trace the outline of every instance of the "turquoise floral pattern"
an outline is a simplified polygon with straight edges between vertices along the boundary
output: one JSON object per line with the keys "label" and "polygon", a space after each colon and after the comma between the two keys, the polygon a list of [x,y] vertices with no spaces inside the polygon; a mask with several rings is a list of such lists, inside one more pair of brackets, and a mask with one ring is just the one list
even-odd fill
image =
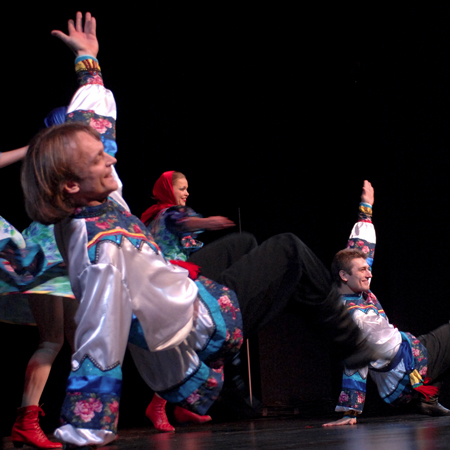
{"label": "turquoise floral pattern", "polygon": [[196,239],[197,235],[204,230],[200,230],[193,232],[187,231],[184,227],[183,222],[190,217],[202,217],[191,208],[184,206],[174,206],[161,211],[148,227],[155,239],[158,243],[167,259],[172,260],[178,260],[187,261],[190,254],[203,246],[203,243]]}
{"label": "turquoise floral pattern", "polygon": [[38,294],[44,294],[74,298],[67,273],[66,267],[55,241],[53,225],[46,226],[36,222],[32,222],[29,227],[21,233],[10,224],[2,216],[0,219],[0,321],[18,324],[35,324],[26,295],[31,293]]}

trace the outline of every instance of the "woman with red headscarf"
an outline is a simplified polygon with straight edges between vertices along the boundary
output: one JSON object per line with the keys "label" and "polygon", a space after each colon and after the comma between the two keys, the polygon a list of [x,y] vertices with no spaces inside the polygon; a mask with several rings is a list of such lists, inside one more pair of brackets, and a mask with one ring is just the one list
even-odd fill
{"label": "woman with red headscarf", "polygon": [[[203,248],[203,243],[196,239],[197,235],[205,230],[219,230],[236,226],[233,222],[224,216],[213,216],[204,218],[185,204],[188,196],[188,183],[184,173],[173,171],[167,171],[162,174],[155,183],[153,190],[153,196],[158,202],[149,208],[142,214],[141,219],[150,231],[167,259],[188,269],[192,278],[196,277],[200,268],[202,274],[208,278],[215,279],[234,262],[258,246],[256,240],[250,233],[234,233],[212,243]],[[165,410],[166,401],[155,394],[146,411],[147,416],[159,431],[174,431],[174,427],[169,423]],[[201,423],[211,420],[211,416],[200,416],[176,405],[174,412],[176,422],[192,422]]]}
{"label": "woman with red headscarf", "polygon": [[141,218],[150,231],[165,255],[169,259],[186,261],[191,253],[201,248],[204,244],[196,239],[197,235],[205,230],[220,230],[235,226],[233,222],[225,217],[220,216],[202,217],[185,204],[189,195],[187,178],[180,172],[168,171],[162,174],[156,182],[153,189],[153,195],[157,202],[143,213]]}
{"label": "woman with red headscarf", "polygon": [[189,195],[187,178],[180,172],[169,171],[163,173],[156,182],[153,191],[153,196],[158,202],[149,208],[142,214],[141,219],[151,232],[167,259],[174,261],[186,261],[201,267],[201,274],[216,281],[221,273],[246,254],[258,246],[253,234],[248,233],[232,233],[205,246],[197,238],[198,234],[206,230],[220,230],[232,227],[236,224],[224,216],[212,216],[204,218],[185,204]]}

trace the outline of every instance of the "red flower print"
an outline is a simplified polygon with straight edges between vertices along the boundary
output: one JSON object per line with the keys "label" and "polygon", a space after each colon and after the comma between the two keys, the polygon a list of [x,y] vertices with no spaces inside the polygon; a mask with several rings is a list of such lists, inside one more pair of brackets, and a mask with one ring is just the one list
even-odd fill
{"label": "red flower print", "polygon": [[111,122],[108,120],[104,118],[91,118],[89,125],[96,130],[101,134],[104,134],[107,130],[107,128],[111,128],[112,126]]}
{"label": "red flower print", "polygon": [[243,339],[242,333],[241,329],[238,328],[237,327],[233,333],[233,340],[237,341],[238,342],[242,341]]}
{"label": "red flower print", "polygon": [[112,414],[118,412],[119,406],[119,405],[118,401],[114,401],[110,403],[109,408]]}
{"label": "red flower print", "polygon": [[107,222],[99,222],[98,224],[97,222],[97,227],[104,230],[110,228],[111,225]]}
{"label": "red flower print", "polygon": [[103,407],[102,403],[98,399],[90,398],[87,400],[83,400],[76,402],[74,412],[74,414],[78,416],[85,422],[89,422],[94,416],[96,412],[101,412]]}
{"label": "red flower print", "polygon": [[213,377],[209,377],[206,383],[207,388],[212,388],[217,387],[218,383],[216,379]]}
{"label": "red flower print", "polygon": [[228,296],[222,295],[218,300],[218,304],[219,302],[220,307],[226,309],[231,307],[232,305],[231,301],[230,300]]}

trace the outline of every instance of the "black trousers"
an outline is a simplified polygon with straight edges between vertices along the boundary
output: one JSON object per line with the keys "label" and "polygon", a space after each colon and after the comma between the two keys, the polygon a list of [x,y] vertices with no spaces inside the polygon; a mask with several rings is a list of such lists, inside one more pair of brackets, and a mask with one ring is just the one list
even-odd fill
{"label": "black trousers", "polygon": [[330,291],[330,275],[321,262],[307,246],[293,234],[286,233],[272,237],[245,255],[221,273],[217,281],[235,291],[238,297],[244,324],[244,330],[247,335],[253,334],[287,308],[289,302],[306,302],[310,304],[322,304]]}
{"label": "black trousers", "polygon": [[[341,301],[338,292],[330,291],[331,285],[330,274],[313,252],[294,234],[286,233],[272,237],[256,247],[254,239],[251,235],[230,235],[227,240],[217,243],[218,247],[214,248],[210,244],[205,248],[204,258],[199,251],[197,257],[189,259],[208,270],[208,257],[214,258],[218,248],[231,244],[222,258],[215,262],[210,278],[234,290],[237,295],[243,319],[245,337],[249,337],[281,313],[291,307],[300,306],[303,314],[309,314],[321,323],[335,341],[339,343],[344,357],[354,351],[361,338],[360,332]],[[239,239],[244,239],[247,245],[238,245]],[[210,254],[205,252],[210,248]]]}
{"label": "black trousers", "polygon": [[191,254],[188,261],[196,264],[201,267],[201,274],[206,277],[217,282],[221,274],[239,260],[245,255],[258,247],[256,239],[252,234],[244,232],[245,233],[233,233],[208,244],[199,250]]}
{"label": "black trousers", "polygon": [[432,379],[432,384],[438,386],[442,383],[440,378],[450,369],[450,323],[447,323],[428,333],[417,337],[426,348],[428,360],[427,367],[427,376]]}

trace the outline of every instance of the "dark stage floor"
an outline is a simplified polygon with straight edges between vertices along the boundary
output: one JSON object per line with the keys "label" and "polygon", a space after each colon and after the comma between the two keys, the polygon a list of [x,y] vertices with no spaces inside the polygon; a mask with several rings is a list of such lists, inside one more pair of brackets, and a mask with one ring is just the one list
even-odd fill
{"label": "dark stage floor", "polygon": [[[322,449],[369,450],[376,449],[415,450],[448,449],[450,445],[450,417],[434,418],[417,415],[397,415],[384,418],[372,418],[362,419],[358,425],[332,428],[322,428],[323,419],[285,418],[264,418],[245,421],[178,427],[176,433],[158,433],[152,428],[142,428],[122,429],[118,440],[111,445],[101,448],[105,450],[136,450],[143,449],[166,450],[223,450],[256,449],[260,450],[271,449],[303,449],[307,448]],[[13,449],[12,444],[7,437],[4,441],[4,449]]]}

